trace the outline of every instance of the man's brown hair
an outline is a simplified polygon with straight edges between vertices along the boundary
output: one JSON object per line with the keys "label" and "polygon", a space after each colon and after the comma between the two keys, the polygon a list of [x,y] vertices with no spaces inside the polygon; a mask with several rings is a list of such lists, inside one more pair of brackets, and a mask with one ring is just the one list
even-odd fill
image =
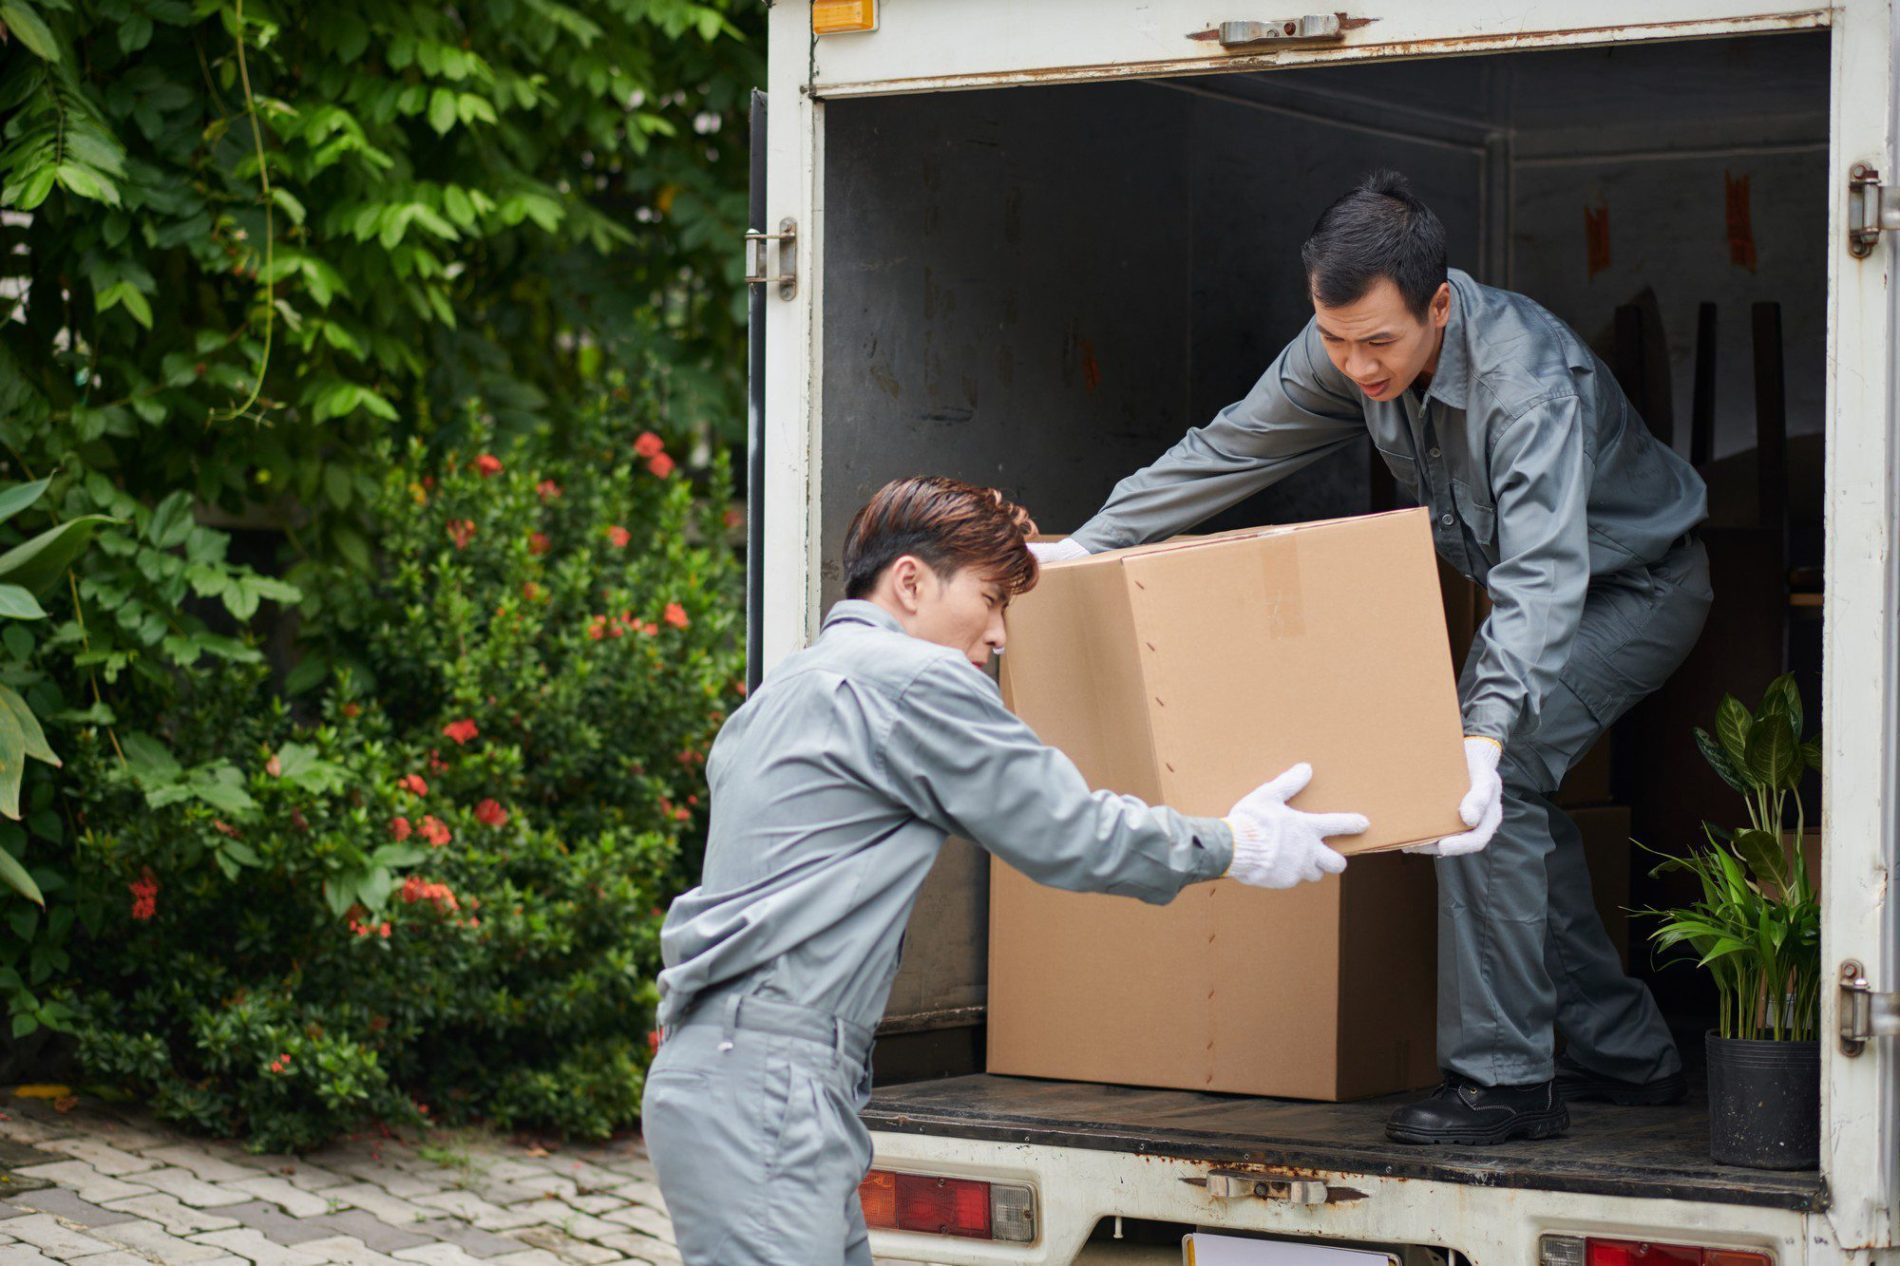
{"label": "man's brown hair", "polygon": [[886,567],[903,555],[914,555],[945,580],[968,566],[1012,595],[1030,590],[1038,579],[1038,564],[1025,541],[1037,529],[1027,512],[995,490],[941,477],[912,477],[886,483],[854,517],[846,534],[843,560],[846,597],[868,597]]}

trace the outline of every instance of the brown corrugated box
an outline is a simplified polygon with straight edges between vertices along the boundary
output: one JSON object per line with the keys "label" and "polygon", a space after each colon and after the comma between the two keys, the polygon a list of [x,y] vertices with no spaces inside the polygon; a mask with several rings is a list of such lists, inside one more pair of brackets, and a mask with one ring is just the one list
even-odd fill
{"label": "brown corrugated box", "polygon": [[[1245,531],[1106,554],[1046,568],[1040,586],[1012,603],[1002,685],[1011,704],[1045,739],[1069,753],[1092,783],[1200,815],[1224,815],[1245,792],[1299,760],[1311,761],[1317,774],[1297,808],[1366,812],[1374,826],[1361,841],[1336,841],[1350,853],[1389,849],[1463,830],[1455,809],[1468,784],[1444,618],[1425,511]],[[1193,886],[1168,907],[1040,888],[1001,864],[993,870],[989,1007],[990,1072],[1328,1100],[1372,1096],[1434,1080],[1435,886],[1430,861],[1414,857],[1360,857],[1342,878],[1272,893],[1225,881]]]}

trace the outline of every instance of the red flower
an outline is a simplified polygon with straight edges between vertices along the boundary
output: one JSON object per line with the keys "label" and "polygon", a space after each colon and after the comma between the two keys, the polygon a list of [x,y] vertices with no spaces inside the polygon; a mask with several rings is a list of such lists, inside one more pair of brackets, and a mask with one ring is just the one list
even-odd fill
{"label": "red flower", "polygon": [[551,541],[547,535],[538,531],[530,533],[529,540],[530,553],[537,556],[547,553],[551,546]]}
{"label": "red flower", "polygon": [[471,719],[464,719],[446,724],[441,732],[459,745],[465,744],[477,736],[479,732],[476,723]]}
{"label": "red flower", "polygon": [[378,931],[381,937],[385,939],[391,938],[392,930],[392,926],[388,921],[384,921],[379,926]]}
{"label": "red flower", "polygon": [[558,484],[551,480],[543,480],[537,484],[536,492],[544,502],[561,496],[562,491]]}
{"label": "red flower", "polygon": [[606,637],[608,627],[606,617],[597,615],[591,619],[588,629],[590,639],[598,641]]}
{"label": "red flower", "polygon": [[435,772],[444,772],[449,768],[448,763],[440,759],[437,749],[430,749],[428,760],[429,768]]}
{"label": "red flower", "polygon": [[666,623],[675,627],[683,629],[689,626],[689,620],[686,611],[679,603],[667,603],[663,617]]}
{"label": "red flower", "polygon": [[133,919],[139,921],[148,921],[156,915],[155,900],[159,887],[151,869],[145,866],[139,880],[127,885],[134,898],[130,913]]}
{"label": "red flower", "polygon": [[481,800],[475,811],[477,819],[485,825],[496,827],[505,825],[510,816],[493,798]]}
{"label": "red flower", "polygon": [[266,763],[265,772],[273,778],[280,777],[282,773],[281,762],[277,754],[273,754]]}
{"label": "red flower", "polygon": [[459,911],[460,904],[456,896],[446,884],[426,881],[415,875],[409,875],[399,892],[400,899],[407,904],[414,904],[421,901],[429,901],[444,913]]}
{"label": "red flower", "polygon": [[657,1028],[649,1031],[647,1038],[650,1050],[655,1052],[659,1049],[662,1038],[662,1031]]}
{"label": "red flower", "polygon": [[521,591],[523,599],[531,602],[540,600],[542,593],[542,587],[535,582],[529,580],[522,585]]}
{"label": "red flower", "polygon": [[624,527],[617,525],[608,527],[606,535],[611,544],[617,548],[624,548],[630,543],[631,535]]}
{"label": "red flower", "polygon": [[723,519],[724,525],[727,529],[734,529],[743,525],[746,520],[745,512],[739,509],[730,507],[724,511]]}
{"label": "red flower", "polygon": [[447,530],[456,548],[460,549],[464,548],[475,533],[475,525],[472,520],[463,519],[459,520],[450,520],[447,525]]}
{"label": "red flower", "polygon": [[491,454],[482,454],[476,459],[475,466],[483,478],[491,478],[503,471],[503,463]]}
{"label": "red flower", "polygon": [[675,468],[675,463],[670,456],[662,452],[653,457],[647,464],[649,471],[655,476],[662,479],[667,478]]}
{"label": "red flower", "polygon": [[344,703],[341,709],[342,715],[348,718],[354,718],[360,715],[362,707],[353,701]]}
{"label": "red flower", "polygon": [[428,786],[425,780],[419,775],[413,773],[404,777],[398,781],[399,787],[412,792],[419,797],[426,796],[428,792]]}
{"label": "red flower", "polygon": [[400,842],[409,838],[413,831],[412,825],[405,816],[398,816],[391,820],[389,831],[393,840]]}
{"label": "red flower", "polygon": [[661,454],[664,449],[664,441],[656,434],[650,431],[644,431],[635,441],[634,450],[641,459],[651,459]]}
{"label": "red flower", "polygon": [[453,838],[448,827],[432,815],[425,815],[420,823],[419,831],[424,840],[434,847],[440,847],[447,844]]}

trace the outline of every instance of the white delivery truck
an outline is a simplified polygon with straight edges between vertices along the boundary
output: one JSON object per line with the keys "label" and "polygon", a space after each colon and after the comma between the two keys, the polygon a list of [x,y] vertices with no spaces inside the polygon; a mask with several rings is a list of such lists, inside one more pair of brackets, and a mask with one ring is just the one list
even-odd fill
{"label": "white delivery truck", "polygon": [[[1383,1139],[1384,1104],[1313,1104],[984,1076],[985,865],[953,841],[920,904],[880,1048],[879,1087],[867,1114],[903,1229],[873,1234],[880,1257],[953,1264],[1179,1260],[1188,1233],[1232,1235],[1221,1260],[1284,1264],[1320,1248],[1363,1248],[1407,1264],[1900,1263],[1900,1055],[1893,1040],[1900,975],[1893,890],[1900,762],[1896,390],[1896,24],[1890,0],[1374,0],[1344,13],[1170,0],[774,0],[767,90],[755,102],[751,628],[756,674],[807,640],[839,588],[834,565],[847,516],[887,477],[933,471],[1004,487],[1056,532],[1079,525],[1117,480],[1244,391],[1309,314],[1296,249],[1319,209],[1373,166],[1401,168],[1449,226],[1453,265],[1536,298],[1606,348],[1649,422],[1709,474],[1717,537],[1733,514],[1736,461],[1752,462],[1739,518],[1777,516],[1771,530],[1736,528],[1717,567],[1716,651],[1766,639],[1779,663],[1808,647],[1824,725],[1822,1142],[1819,1172],[1738,1171],[1710,1164],[1697,1109],[1578,1109],[1567,1139],[1491,1149],[1405,1148]],[[1316,466],[1244,510],[1241,522],[1362,512],[1382,497],[1370,457]],[[1675,797],[1674,765],[1645,763],[1620,775],[1666,817]],[[1741,695],[1760,691],[1764,678],[1718,682]]]}

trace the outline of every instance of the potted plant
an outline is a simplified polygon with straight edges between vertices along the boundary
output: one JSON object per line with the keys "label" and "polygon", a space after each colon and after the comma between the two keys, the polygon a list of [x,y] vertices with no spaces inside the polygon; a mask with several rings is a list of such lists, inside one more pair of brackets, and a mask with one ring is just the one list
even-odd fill
{"label": "potted plant", "polygon": [[1820,766],[1819,737],[1804,737],[1802,701],[1791,674],[1772,681],[1753,712],[1731,695],[1719,705],[1714,734],[1696,729],[1697,747],[1719,776],[1745,798],[1747,825],[1732,831],[1704,822],[1704,840],[1685,857],[1666,855],[1652,874],[1685,871],[1699,883],[1700,899],[1679,908],[1638,911],[1660,921],[1650,936],[1659,952],[1685,948],[1713,975],[1720,1001],[1718,1027],[1707,1035],[1711,1157],[1719,1163],[1778,1169],[1812,1168],[1818,1164],[1820,1068],[1818,1021],[1821,970],[1819,905],[1801,844],[1807,820],[1799,788],[1805,771]]}

